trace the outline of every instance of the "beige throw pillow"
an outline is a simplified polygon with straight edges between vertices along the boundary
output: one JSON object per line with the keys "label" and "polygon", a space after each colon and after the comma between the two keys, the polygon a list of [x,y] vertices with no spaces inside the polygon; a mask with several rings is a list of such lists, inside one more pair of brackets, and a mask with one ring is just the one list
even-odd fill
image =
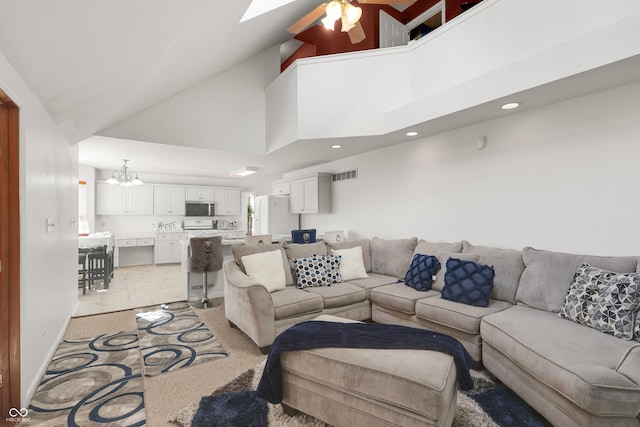
{"label": "beige throw pillow", "polygon": [[251,255],[242,256],[242,261],[247,275],[262,285],[270,292],[278,290],[282,290],[286,288],[284,267],[283,269],[281,250],[258,253]]}
{"label": "beige throw pillow", "polygon": [[354,246],[356,247],[345,249],[332,249],[332,254],[341,256],[339,268],[343,281],[345,281],[369,277],[366,272],[363,259],[362,246]]}

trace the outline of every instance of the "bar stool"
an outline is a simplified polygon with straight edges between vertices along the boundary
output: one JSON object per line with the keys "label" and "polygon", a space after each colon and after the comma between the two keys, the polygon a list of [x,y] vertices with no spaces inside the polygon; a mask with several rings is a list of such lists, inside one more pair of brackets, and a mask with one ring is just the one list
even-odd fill
{"label": "bar stool", "polygon": [[245,244],[249,246],[257,246],[261,245],[272,244],[272,235],[249,235],[245,236]]}
{"label": "bar stool", "polygon": [[316,243],[316,229],[303,229],[301,230],[292,230],[291,233],[292,239],[292,243],[303,243],[301,244]]}
{"label": "bar stool", "polygon": [[191,256],[187,259],[187,269],[189,273],[202,273],[203,279],[203,295],[201,301],[197,302],[191,303],[191,307],[205,309],[220,305],[220,302],[211,303],[208,298],[207,289],[207,272],[218,271],[222,269],[222,236],[216,236],[214,237],[192,237],[190,240]]}

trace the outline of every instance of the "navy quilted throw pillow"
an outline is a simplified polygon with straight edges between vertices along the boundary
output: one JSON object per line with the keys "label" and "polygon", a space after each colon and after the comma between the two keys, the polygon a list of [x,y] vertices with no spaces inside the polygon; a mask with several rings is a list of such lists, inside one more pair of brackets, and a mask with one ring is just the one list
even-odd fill
{"label": "navy quilted throw pillow", "polygon": [[444,279],[444,286],[441,293],[442,298],[474,306],[485,307],[489,305],[489,301],[493,286],[493,281],[495,276],[495,272],[493,267],[476,263],[471,261],[467,261],[454,258],[449,258],[446,263],[446,271]]}
{"label": "navy quilted throw pillow", "polygon": [[431,288],[432,282],[432,276],[440,269],[441,265],[438,259],[434,256],[420,254],[416,254],[413,258],[404,280],[405,284],[419,291],[427,291]]}

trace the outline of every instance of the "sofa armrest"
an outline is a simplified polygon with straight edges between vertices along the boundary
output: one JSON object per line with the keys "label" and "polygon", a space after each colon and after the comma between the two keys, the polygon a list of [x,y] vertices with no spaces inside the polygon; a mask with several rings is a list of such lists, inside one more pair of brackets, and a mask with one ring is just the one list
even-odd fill
{"label": "sofa armrest", "polygon": [[245,274],[233,260],[227,260],[223,264],[225,287],[225,317],[254,341],[261,348],[271,345],[276,336],[275,321],[275,312],[271,296],[266,288]]}
{"label": "sofa armrest", "polygon": [[625,376],[640,386],[640,344],[636,344],[628,349],[623,356],[615,371]]}

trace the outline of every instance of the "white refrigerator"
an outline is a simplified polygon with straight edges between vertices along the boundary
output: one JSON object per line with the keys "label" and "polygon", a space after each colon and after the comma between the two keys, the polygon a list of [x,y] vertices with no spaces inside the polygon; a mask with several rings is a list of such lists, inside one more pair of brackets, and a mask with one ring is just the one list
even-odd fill
{"label": "white refrigerator", "polygon": [[255,198],[255,210],[254,235],[271,235],[274,241],[281,240],[286,236],[291,237],[291,230],[299,229],[299,215],[290,213],[290,201],[288,196],[278,196],[266,195],[264,196],[259,196]]}

